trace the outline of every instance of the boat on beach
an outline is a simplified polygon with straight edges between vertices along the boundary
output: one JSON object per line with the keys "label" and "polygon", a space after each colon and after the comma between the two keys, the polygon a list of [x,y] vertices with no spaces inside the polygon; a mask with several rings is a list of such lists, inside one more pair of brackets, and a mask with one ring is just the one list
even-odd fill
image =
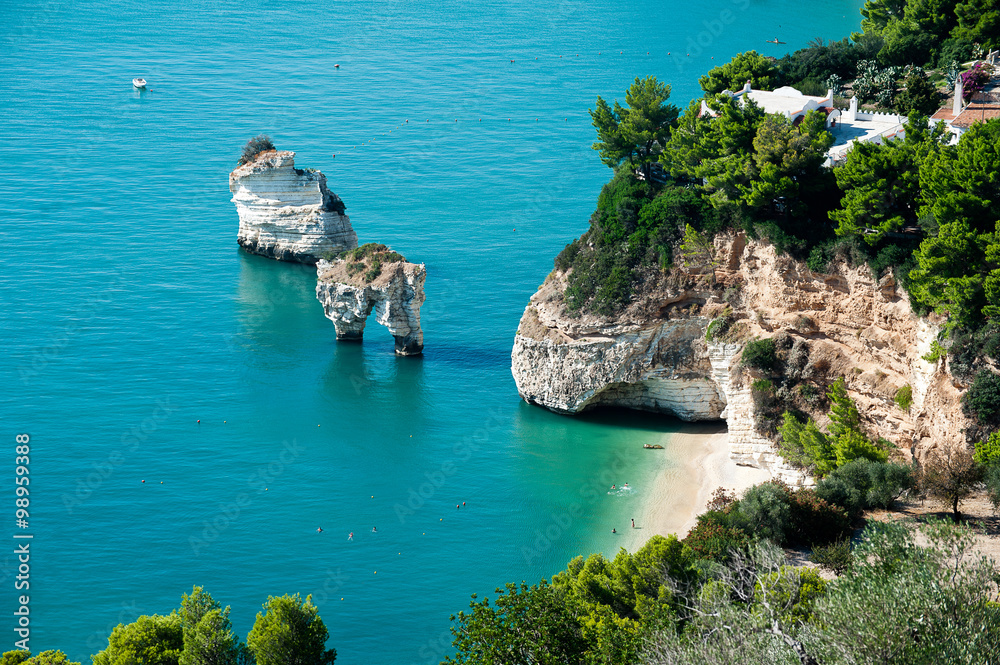
{"label": "boat on beach", "polygon": [[658,444],[644,444],[643,448],[648,449],[661,449],[665,448],[662,445]]}
{"label": "boat on beach", "polygon": [[136,77],[138,78],[133,78],[132,83],[135,88],[141,89],[145,87],[147,83],[145,79],[140,77]]}

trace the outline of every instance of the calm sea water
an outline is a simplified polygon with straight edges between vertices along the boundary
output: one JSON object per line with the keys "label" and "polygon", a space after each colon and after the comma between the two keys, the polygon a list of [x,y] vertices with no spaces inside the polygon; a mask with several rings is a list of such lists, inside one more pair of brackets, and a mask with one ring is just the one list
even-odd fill
{"label": "calm sea water", "polygon": [[[83,662],[103,647],[111,627],[143,613],[168,613],[195,583],[231,607],[235,628],[244,637],[267,594],[312,593],[343,663],[434,663],[448,651],[448,615],[502,582],[550,576],[581,552],[615,553],[619,545],[610,531],[636,512],[651,471],[641,447],[678,428],[671,419],[611,412],[578,418],[561,417],[520,403],[508,368],[511,343],[523,307],[564,244],[584,231],[598,191],[610,174],[590,148],[594,135],[587,113],[597,95],[621,98],[632,77],[653,74],[671,83],[680,106],[697,94],[696,76],[744,49],[779,55],[816,37],[839,38],[857,26],[860,0],[827,0],[806,5],[788,0],[485,2],[231,2],[0,2],[0,304],[2,311],[0,410],[9,477],[14,478],[13,435],[31,435],[31,648],[60,648]],[[345,203],[361,242],[384,241],[428,268],[424,358],[396,359],[388,332],[371,322],[364,345],[339,345],[314,296],[314,270],[246,255],[235,246],[237,219],[226,181],[242,143],[261,131],[297,154],[297,165],[321,168]],[[2,650],[13,648],[14,556],[1,558]],[[633,492],[608,495],[608,484],[628,481]],[[146,92],[131,89],[134,75],[150,81]],[[10,534],[15,533],[12,497],[7,506]]]}

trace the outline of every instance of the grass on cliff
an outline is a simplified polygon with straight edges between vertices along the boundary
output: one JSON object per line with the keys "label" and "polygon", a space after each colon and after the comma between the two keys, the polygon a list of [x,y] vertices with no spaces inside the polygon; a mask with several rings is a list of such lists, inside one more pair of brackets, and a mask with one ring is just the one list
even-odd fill
{"label": "grass on cliff", "polygon": [[346,268],[348,275],[352,276],[363,272],[362,278],[365,283],[370,283],[380,276],[384,265],[406,261],[405,257],[382,243],[367,243],[356,248],[339,253],[335,252],[329,252],[322,258],[329,260],[341,259],[347,262]]}

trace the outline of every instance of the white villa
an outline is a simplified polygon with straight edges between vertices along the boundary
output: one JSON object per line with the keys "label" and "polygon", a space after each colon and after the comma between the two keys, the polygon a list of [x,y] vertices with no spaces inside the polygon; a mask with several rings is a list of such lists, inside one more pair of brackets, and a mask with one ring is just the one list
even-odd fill
{"label": "white villa", "polygon": [[[826,114],[826,126],[836,141],[827,154],[829,165],[843,161],[855,141],[880,143],[891,139],[905,136],[904,125],[906,117],[895,114],[860,112],[856,98],[851,99],[849,108],[843,112],[833,106],[833,89],[829,90],[825,97],[820,97],[805,95],[796,89],[788,86],[769,91],[751,89],[749,80],[741,91],[735,93],[728,91],[722,92],[744,104],[746,99],[751,99],[766,112],[782,115],[796,124],[811,110],[818,110]],[[700,112],[710,115],[714,114],[703,99]]]}
{"label": "white villa", "polygon": [[[952,143],[957,143],[959,137],[976,123],[985,121],[1000,117],[1000,76],[994,75],[986,85],[981,93],[976,94],[970,102],[964,102],[962,78],[958,78],[955,84],[951,108],[943,107],[931,117],[932,124],[942,120],[952,133]],[[992,52],[985,61],[994,66],[999,52]]]}

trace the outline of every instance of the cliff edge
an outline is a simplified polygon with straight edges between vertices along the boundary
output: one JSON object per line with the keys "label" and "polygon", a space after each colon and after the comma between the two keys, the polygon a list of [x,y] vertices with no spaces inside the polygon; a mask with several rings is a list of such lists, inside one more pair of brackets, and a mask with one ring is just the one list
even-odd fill
{"label": "cliff edge", "polygon": [[[754,395],[755,372],[742,366],[739,358],[748,340],[773,337],[782,360],[776,400],[811,414],[822,427],[827,424],[823,390],[840,375],[846,377],[849,396],[857,402],[866,430],[921,458],[934,446],[964,445],[967,422],[960,405],[962,387],[948,372],[945,359],[933,363],[923,360],[938,332],[937,324],[912,313],[906,293],[890,274],[876,281],[868,268],[838,264],[830,274],[813,273],[805,264],[776,253],[772,245],[738,235],[717,236],[714,248],[718,268],[696,272],[674,269],[658,278],[654,286],[637,295],[622,313],[609,317],[569,312],[563,297],[567,275],[554,270],[531,299],[521,319],[512,352],[512,372],[520,395],[527,401],[563,413],[576,413],[600,405],[626,407],[669,414],[686,421],[726,420],[731,456],[737,463],[763,468],[794,485],[809,481],[777,455],[774,445],[773,399]],[[913,403],[905,411],[893,400],[898,390],[910,385]]]}
{"label": "cliff edge", "polygon": [[357,238],[340,198],[328,189],[325,175],[321,171],[296,169],[294,165],[294,152],[269,150],[258,154],[252,161],[237,168],[229,175],[229,185],[239,217],[238,244],[248,252],[281,260],[315,264],[325,253],[342,251],[357,247]]}

